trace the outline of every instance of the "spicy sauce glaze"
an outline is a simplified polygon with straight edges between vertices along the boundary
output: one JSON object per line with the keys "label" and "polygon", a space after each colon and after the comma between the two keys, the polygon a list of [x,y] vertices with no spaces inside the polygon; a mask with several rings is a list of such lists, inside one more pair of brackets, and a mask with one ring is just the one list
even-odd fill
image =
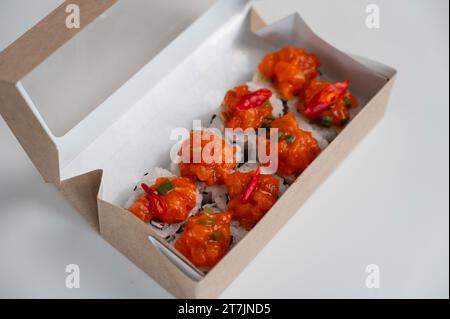
{"label": "spicy sauce glaze", "polygon": [[163,208],[157,209],[152,209],[151,200],[148,194],[140,196],[128,210],[142,220],[146,222],[153,220],[169,224],[173,224],[182,222],[187,218],[189,213],[196,207],[197,193],[196,185],[190,180],[186,178],[176,177],[171,178],[158,178],[155,184],[149,187],[155,194],[160,201],[163,201],[162,205],[159,203]]}
{"label": "spicy sauce glaze", "polygon": [[[222,138],[209,132],[203,131],[196,131],[190,133],[190,138],[183,143],[180,151],[181,161],[179,165],[181,176],[189,178],[194,181],[199,181],[204,182],[208,185],[223,184],[224,177],[230,170],[236,166],[236,148]],[[185,151],[189,154],[184,154]]]}
{"label": "spicy sauce glaze", "polygon": [[223,119],[225,120],[225,127],[234,129],[239,128],[244,130],[250,128],[258,128],[261,126],[265,119],[272,117],[272,106],[269,100],[270,96],[262,103],[258,103],[252,107],[245,109],[240,109],[237,107],[242,100],[248,98],[250,101],[253,95],[258,93],[258,91],[254,92],[250,92],[247,85],[243,84],[228,91],[224,99],[224,104],[225,110],[222,114]]}
{"label": "spicy sauce glaze", "polygon": [[[325,127],[335,126],[339,127],[344,126],[349,122],[350,118],[349,110],[358,107],[358,100],[352,95],[348,89],[347,89],[342,96],[332,105],[313,118],[309,118],[314,122]],[[313,99],[324,90],[333,85],[333,83],[319,80],[313,80],[299,95],[300,99],[297,105],[297,110],[301,113],[308,117],[305,113],[305,110]]]}
{"label": "spicy sauce glaze", "polygon": [[260,175],[256,184],[247,200],[243,200],[243,197],[251,183],[256,171],[250,172],[235,172],[227,176],[226,181],[226,185],[229,191],[229,211],[231,212],[233,220],[237,220],[244,229],[249,230],[266,214],[275,203],[278,197],[279,185],[279,181],[275,178],[269,175]]}
{"label": "spicy sauce glaze", "polygon": [[286,176],[297,175],[304,171],[314,159],[318,156],[321,151],[317,141],[310,132],[301,130],[298,125],[293,113],[289,112],[288,114],[275,120],[271,124],[271,128],[277,128],[279,133],[272,132],[269,134],[278,134],[278,166],[277,173],[282,176]]}
{"label": "spicy sauce glaze", "polygon": [[267,54],[263,59],[259,66],[259,70],[263,76],[271,80],[279,94],[286,100],[290,100],[300,93],[303,88],[313,79],[318,76],[318,69],[320,65],[320,61],[316,55],[307,53],[303,48],[286,47],[276,52]]}
{"label": "spicy sauce glaze", "polygon": [[175,248],[188,259],[197,267],[212,267],[217,264],[228,251],[231,237],[230,232],[231,215],[229,212],[221,213],[210,213],[200,212],[189,219],[184,228],[183,232],[175,243]]}

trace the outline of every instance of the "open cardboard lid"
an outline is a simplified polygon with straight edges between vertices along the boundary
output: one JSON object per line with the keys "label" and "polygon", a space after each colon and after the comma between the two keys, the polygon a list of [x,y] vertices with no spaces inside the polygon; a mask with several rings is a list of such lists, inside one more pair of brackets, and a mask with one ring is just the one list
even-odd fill
{"label": "open cardboard lid", "polygon": [[[164,5],[164,1],[71,0],[63,3],[0,54],[0,111],[5,120],[45,180],[56,185],[71,176],[64,175],[64,169],[79,153],[122,115],[140,98],[142,90],[137,89],[127,94],[126,99],[113,94],[122,86],[142,67],[151,61],[186,27],[190,24],[211,0],[203,0],[186,8],[181,12],[173,12],[172,6]],[[67,29],[66,20],[71,12],[66,10],[69,4],[77,4],[80,10],[80,28]]]}
{"label": "open cardboard lid", "polygon": [[[53,134],[41,113],[47,112],[48,105],[35,105],[33,98],[26,89],[26,82],[38,68],[42,68],[48,60],[55,56],[55,53],[100,15],[117,2],[114,0],[104,0],[98,1],[79,0],[70,2],[79,6],[81,12],[79,29],[70,29],[66,27],[65,22],[67,17],[66,8],[69,3],[65,2],[7,48],[0,55],[0,110],[5,120],[45,180],[56,184],[60,183],[60,154],[55,135]],[[50,91],[50,80],[43,78],[36,85],[42,87],[42,93]],[[58,106],[64,109],[64,104]]]}

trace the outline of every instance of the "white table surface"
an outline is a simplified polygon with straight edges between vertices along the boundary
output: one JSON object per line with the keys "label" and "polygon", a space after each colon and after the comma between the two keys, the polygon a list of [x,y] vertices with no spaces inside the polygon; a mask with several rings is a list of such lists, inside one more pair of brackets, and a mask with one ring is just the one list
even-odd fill
{"label": "white table surface", "polygon": [[[339,48],[386,63],[397,68],[399,73],[386,117],[342,164],[305,205],[229,287],[223,294],[223,298],[314,298],[449,297],[449,159],[448,0],[403,0],[339,1],[259,0],[265,3],[263,15],[271,22],[297,9],[317,33]],[[52,186],[45,184],[3,120],[0,122],[0,298],[164,298],[172,296],[96,234]],[[0,51],[55,7],[60,0],[0,0]],[[65,267],[69,264],[79,264],[81,273],[81,288],[68,290],[65,285]],[[381,29],[367,29],[365,8],[368,3],[377,3],[381,10]],[[380,267],[381,285],[379,289],[367,289],[365,267],[370,264],[376,264]],[[165,1],[181,15],[186,1]],[[199,13],[207,6],[208,0],[197,4]]]}

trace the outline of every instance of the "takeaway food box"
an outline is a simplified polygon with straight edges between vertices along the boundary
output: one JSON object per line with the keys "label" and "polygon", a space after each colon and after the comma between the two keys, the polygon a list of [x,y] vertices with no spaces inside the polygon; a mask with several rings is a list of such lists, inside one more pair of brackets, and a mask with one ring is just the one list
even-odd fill
{"label": "takeaway food box", "polygon": [[[142,8],[150,1],[78,0],[69,2],[78,5],[82,14],[81,29],[69,29],[65,26],[67,1],[60,6],[0,54],[0,112],[46,182],[54,184],[79,212],[108,242],[171,293],[179,298],[213,298],[218,296],[279,230],[365,135],[383,116],[396,75],[394,68],[363,58],[350,55],[333,47],[316,35],[296,12],[268,26],[258,13],[258,2],[239,0],[221,0],[173,41],[167,41],[151,24],[150,13]],[[274,128],[276,133],[278,169],[269,173],[259,158],[251,162],[248,156],[252,147],[249,138],[231,141],[223,131],[228,128],[270,129],[255,140],[272,141]],[[195,152],[195,135],[212,130],[220,150],[230,148],[233,160],[226,165],[205,163],[174,163],[172,155],[181,156],[183,144],[191,155]],[[187,133],[176,148],[172,134],[176,128],[184,128]],[[201,121],[199,128],[193,130],[193,120]]]}

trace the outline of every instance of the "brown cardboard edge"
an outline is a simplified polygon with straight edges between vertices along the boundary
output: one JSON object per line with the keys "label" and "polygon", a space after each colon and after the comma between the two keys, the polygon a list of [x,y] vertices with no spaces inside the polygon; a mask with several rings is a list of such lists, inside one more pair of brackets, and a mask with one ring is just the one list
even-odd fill
{"label": "brown cardboard edge", "polygon": [[148,226],[126,210],[102,200],[98,199],[99,216],[100,230],[102,237],[154,280],[177,298],[195,298],[198,294],[198,282],[190,278],[179,269],[149,241],[148,237],[154,234]]}
{"label": "brown cardboard edge", "polygon": [[57,148],[41,124],[36,116],[30,108],[27,102],[19,91],[15,83],[8,83],[0,81],[0,112],[5,121],[35,166],[46,182],[51,183],[59,184],[60,180],[59,163],[59,157]]}
{"label": "brown cardboard edge", "polygon": [[[0,53],[0,80],[9,83],[15,83],[19,81],[32,70],[73,37],[91,22],[117,2],[117,0],[67,0],[13,43]],[[65,24],[66,19],[69,14],[65,11],[68,4],[74,4],[79,6],[80,10],[80,28],[68,29]]]}
{"label": "brown cardboard edge", "polygon": [[250,9],[250,28],[251,32],[256,33],[260,30],[267,26],[267,24],[265,20],[263,19],[254,6]]}
{"label": "brown cardboard edge", "polygon": [[98,208],[97,198],[99,191],[103,174],[103,170],[97,170],[62,181],[57,187],[72,205],[95,230],[100,233],[99,225]]}

